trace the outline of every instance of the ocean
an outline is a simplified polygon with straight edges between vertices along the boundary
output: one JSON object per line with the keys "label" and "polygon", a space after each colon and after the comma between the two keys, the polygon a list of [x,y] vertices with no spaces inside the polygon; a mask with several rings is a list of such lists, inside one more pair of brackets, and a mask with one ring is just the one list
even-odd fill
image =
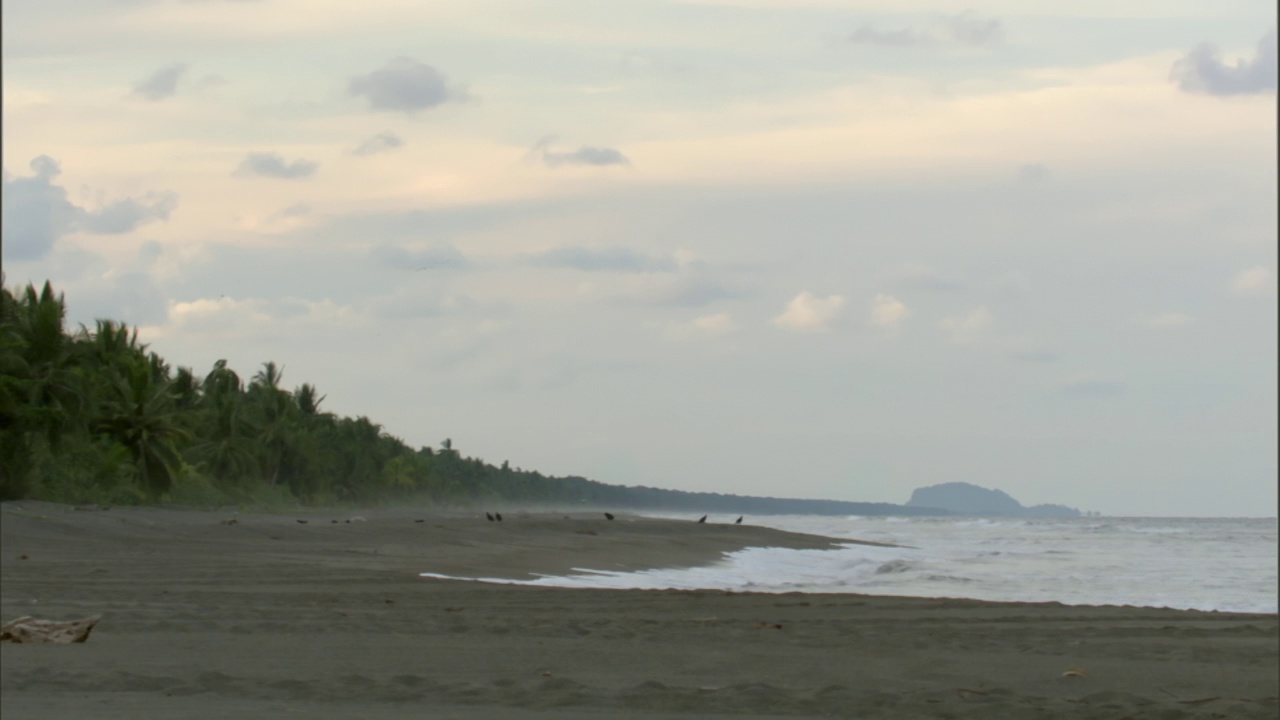
{"label": "ocean", "polygon": [[[1065,604],[1126,605],[1245,612],[1277,613],[1277,519],[1161,518],[986,519],[966,518],[839,517],[794,515],[750,517],[748,523],[791,531],[895,544],[903,547],[846,546],[835,550],[745,549],[709,566],[630,572],[598,572],[583,568],[579,573],[524,581],[492,580],[496,582],[564,587],[713,589],[760,592],[854,593],[926,597],[946,597],[1001,601],[1057,601]],[[707,522],[733,522],[734,517],[712,518]]]}

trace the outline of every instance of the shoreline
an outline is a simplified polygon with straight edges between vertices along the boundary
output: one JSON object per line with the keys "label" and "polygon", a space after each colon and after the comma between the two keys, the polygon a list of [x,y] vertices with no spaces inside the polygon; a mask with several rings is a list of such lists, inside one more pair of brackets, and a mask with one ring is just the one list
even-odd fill
{"label": "shoreline", "polygon": [[579,513],[504,513],[504,522],[406,509],[285,514],[126,508],[80,511],[52,504],[23,502],[0,505],[0,612],[5,621],[22,615],[61,620],[103,614],[88,643],[71,646],[0,645],[0,711],[7,717],[203,717],[212,703],[251,719],[300,713],[339,718],[421,717],[424,710],[457,718],[601,717],[675,719],[730,713],[738,717],[1119,717],[1275,717],[1277,710],[1277,615],[862,595],[673,590],[570,589],[422,578],[418,572],[490,572],[519,578],[575,566],[630,569],[699,565],[742,547],[833,548],[849,541],[755,527]]}

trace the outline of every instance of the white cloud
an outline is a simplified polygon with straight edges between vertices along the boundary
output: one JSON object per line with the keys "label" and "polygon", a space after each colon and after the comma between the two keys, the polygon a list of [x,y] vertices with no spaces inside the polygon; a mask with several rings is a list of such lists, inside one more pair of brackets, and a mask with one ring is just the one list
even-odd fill
{"label": "white cloud", "polygon": [[892,296],[881,294],[876,294],[871,312],[871,323],[877,326],[888,329],[896,329],[909,313],[908,309],[903,303]]}
{"label": "white cloud", "polygon": [[964,315],[945,318],[940,322],[940,327],[951,335],[951,341],[959,343],[965,343],[974,341],[989,328],[994,318],[986,306],[982,306]]}
{"label": "white cloud", "polygon": [[808,332],[827,330],[832,322],[837,319],[844,303],[843,295],[831,295],[825,298],[821,298],[805,290],[791,300],[782,314],[775,318],[774,323],[793,330]]}
{"label": "white cloud", "polygon": [[735,331],[738,327],[729,313],[717,313],[700,316],[687,323],[677,323],[671,327],[668,336],[674,339],[686,339],[700,337],[715,337],[727,335]]}
{"label": "white cloud", "polygon": [[351,328],[365,318],[349,307],[329,300],[309,301],[297,298],[287,298],[272,300],[260,298],[235,298],[223,296],[218,298],[201,298],[190,301],[170,302],[168,309],[168,324],[148,328],[148,341],[157,337],[173,338],[198,336],[226,343],[292,339],[314,330],[318,326]]}
{"label": "white cloud", "polygon": [[1187,314],[1175,312],[1164,312],[1137,316],[1134,321],[1138,324],[1154,328],[1170,328],[1184,326],[1194,322],[1194,318]]}
{"label": "white cloud", "polygon": [[1276,292],[1276,276],[1274,271],[1267,266],[1259,265],[1240,272],[1234,277],[1230,284],[1231,291],[1240,295],[1263,295]]}

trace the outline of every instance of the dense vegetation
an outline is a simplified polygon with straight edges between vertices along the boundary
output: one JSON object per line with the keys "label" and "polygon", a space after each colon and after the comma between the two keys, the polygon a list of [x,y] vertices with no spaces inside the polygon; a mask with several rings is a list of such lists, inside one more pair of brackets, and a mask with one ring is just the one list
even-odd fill
{"label": "dense vegetation", "polygon": [[285,390],[280,367],[268,361],[247,381],[220,360],[203,376],[184,366],[175,369],[137,340],[137,331],[107,319],[67,332],[64,299],[47,284],[38,292],[33,285],[16,294],[0,287],[0,499],[34,498],[75,503],[125,504],[163,501],[184,504],[320,505],[396,502],[453,505],[594,506],[683,509],[734,512],[928,513],[895,505],[758,498],[607,485],[577,477],[556,478],[464,457],[446,439],[439,449],[413,449],[366,417],[341,417],[321,411],[324,396],[310,383]]}

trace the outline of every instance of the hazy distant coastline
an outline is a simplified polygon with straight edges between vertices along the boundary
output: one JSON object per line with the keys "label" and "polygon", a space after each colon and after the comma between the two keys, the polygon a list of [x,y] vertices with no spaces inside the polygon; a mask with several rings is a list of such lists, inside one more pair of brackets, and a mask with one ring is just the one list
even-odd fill
{"label": "hazy distant coastline", "polygon": [[949,514],[980,516],[1051,517],[1078,517],[1083,514],[1080,510],[1060,504],[1043,504],[1032,506],[1024,506],[1010,495],[998,489],[989,489],[963,482],[950,482],[916,489],[906,506],[913,508],[940,509]]}

